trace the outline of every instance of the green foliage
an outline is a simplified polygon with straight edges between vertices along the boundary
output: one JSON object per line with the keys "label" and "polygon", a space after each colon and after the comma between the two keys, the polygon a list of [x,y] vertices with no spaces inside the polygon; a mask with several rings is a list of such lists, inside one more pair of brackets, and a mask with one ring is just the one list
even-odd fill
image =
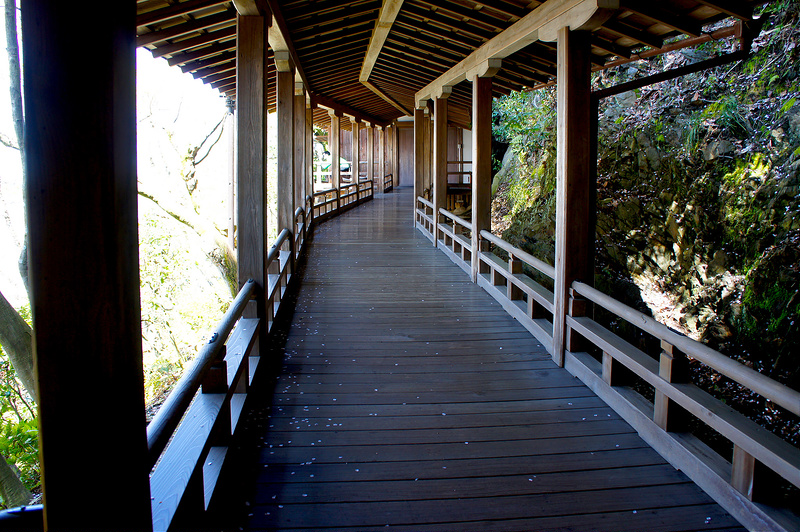
{"label": "green foliage", "polygon": [[200,250],[196,235],[179,223],[151,208],[140,208],[140,281],[146,402],[150,403],[159,397],[177,381],[186,365],[195,355],[229,305],[230,296],[227,283],[214,284],[209,280],[219,272]]}
{"label": "green foliage", "polygon": [[[35,490],[39,484],[38,433],[35,404],[17,377],[14,369],[7,355],[0,345],[0,453],[14,466],[19,470],[20,478],[28,490]],[[17,310],[24,320],[29,324],[31,323],[30,307],[25,305]]]}
{"label": "green foliage", "polygon": [[18,468],[21,480],[28,490],[35,490],[40,485],[40,475],[38,451],[38,424],[36,419],[26,419],[16,422],[8,421],[4,415],[2,426],[0,430],[0,453],[5,456],[10,464],[14,465]]}

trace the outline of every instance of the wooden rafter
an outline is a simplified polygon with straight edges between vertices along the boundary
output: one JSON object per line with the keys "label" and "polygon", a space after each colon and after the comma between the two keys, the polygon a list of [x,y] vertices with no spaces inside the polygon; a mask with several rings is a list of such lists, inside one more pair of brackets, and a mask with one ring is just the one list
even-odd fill
{"label": "wooden rafter", "polygon": [[180,37],[202,30],[205,30],[213,27],[231,23],[232,16],[229,12],[224,12],[213,15],[178,24],[162,29],[138,35],[136,39],[136,43],[137,47],[146,46],[157,42]]}
{"label": "wooden rafter", "polygon": [[138,27],[161,23],[167,20],[191,14],[195,12],[222,4],[231,0],[189,0],[183,2],[137,15],[137,19],[136,23]]}
{"label": "wooden rafter", "polygon": [[753,19],[753,6],[741,0],[696,0],[701,4],[711,7],[723,13],[746,21]]}
{"label": "wooden rafter", "polygon": [[699,36],[702,32],[700,24],[688,17],[675,14],[660,7],[655,3],[651,1],[644,2],[643,0],[623,0],[623,5],[624,9],[628,10],[682,33],[695,37]]}
{"label": "wooden rafter", "polygon": [[[490,63],[506,57],[516,52],[540,38],[540,31],[552,32],[567,26],[577,29],[587,23],[597,23],[596,17],[601,16],[605,19],[613,13],[613,9],[601,7],[611,3],[594,0],[550,0],[483,45],[427,86],[417,92],[415,98],[418,104],[430,98],[446,86],[452,86],[466,79],[475,69],[491,68]],[[547,35],[549,41],[553,36]]]}
{"label": "wooden rafter", "polygon": [[235,38],[236,34],[235,20],[231,25],[217,30],[202,34],[198,36],[159,46],[152,51],[153,57],[162,57],[189,50],[213,43]]}

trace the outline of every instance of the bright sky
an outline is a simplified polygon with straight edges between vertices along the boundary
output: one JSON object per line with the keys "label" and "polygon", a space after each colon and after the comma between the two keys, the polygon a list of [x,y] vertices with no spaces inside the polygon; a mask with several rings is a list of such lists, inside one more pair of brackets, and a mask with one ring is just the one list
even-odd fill
{"label": "bright sky", "polygon": [[[225,102],[220,93],[175,67],[169,67],[164,59],[154,59],[147,50],[137,49],[137,103],[139,118],[151,112],[160,115],[162,121],[168,124],[173,133],[173,143],[177,146],[197,145],[225,113]],[[21,165],[18,151],[0,145],[0,290],[13,305],[18,306],[27,300],[17,269],[17,262],[24,230],[23,223]],[[9,77],[4,26],[0,26],[0,133],[9,138],[15,138],[8,95]],[[149,148],[146,138],[140,138],[140,150]]]}

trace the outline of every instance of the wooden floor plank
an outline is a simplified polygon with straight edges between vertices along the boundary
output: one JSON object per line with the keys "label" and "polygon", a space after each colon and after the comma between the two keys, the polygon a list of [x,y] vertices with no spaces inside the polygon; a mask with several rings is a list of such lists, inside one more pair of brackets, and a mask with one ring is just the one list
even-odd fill
{"label": "wooden floor plank", "polygon": [[634,431],[578,380],[554,365],[548,352],[516,321],[412,227],[409,214],[412,201],[410,190],[399,189],[318,226],[309,248],[291,323],[277,332],[286,342],[275,354],[282,358],[281,372],[270,384],[272,392],[247,413],[248,454],[253,456],[242,530],[335,530],[340,531],[395,530],[420,532],[521,531],[624,531],[739,530],[738,523],[646,445]]}

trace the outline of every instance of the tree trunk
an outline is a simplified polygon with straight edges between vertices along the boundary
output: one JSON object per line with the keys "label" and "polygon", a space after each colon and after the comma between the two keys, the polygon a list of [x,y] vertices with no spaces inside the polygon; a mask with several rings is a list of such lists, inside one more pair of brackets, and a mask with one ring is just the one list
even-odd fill
{"label": "tree trunk", "polygon": [[[16,0],[6,0],[4,6],[5,20],[6,43],[9,66],[9,82],[10,99],[13,123],[22,162],[22,171],[23,209],[25,220],[23,227],[27,228],[27,193],[25,163],[24,120],[21,81],[21,68],[17,27],[17,11]],[[19,260],[19,271],[26,289],[28,288],[27,237],[25,233]]]}
{"label": "tree trunk", "polygon": [[0,292],[0,343],[8,356],[20,380],[32,398],[36,401],[38,396],[36,392],[32,343],[32,330],[19,314]]}
{"label": "tree trunk", "polygon": [[7,462],[6,457],[0,454],[0,494],[6,507],[11,508],[29,504],[32,498],[32,495],[23,484],[13,469]]}

